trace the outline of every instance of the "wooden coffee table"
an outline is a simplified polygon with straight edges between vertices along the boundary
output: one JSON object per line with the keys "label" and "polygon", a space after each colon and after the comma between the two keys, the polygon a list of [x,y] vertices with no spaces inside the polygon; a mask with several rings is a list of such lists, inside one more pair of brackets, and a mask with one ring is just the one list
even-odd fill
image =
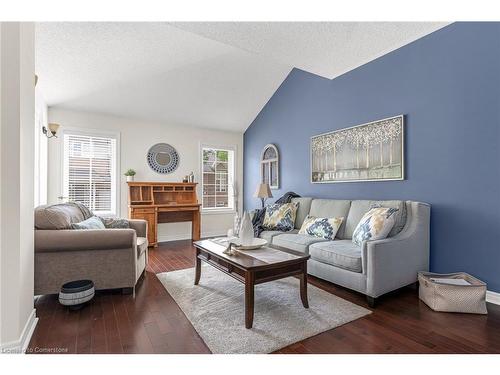
{"label": "wooden coffee table", "polygon": [[309,255],[274,246],[268,246],[255,250],[238,251],[237,255],[227,255],[223,253],[225,247],[210,240],[202,240],[193,243],[196,249],[195,279],[193,284],[198,285],[201,275],[201,265],[202,261],[212,266],[239,281],[245,285],[245,328],[252,328],[254,312],[254,285],[297,275],[300,280],[300,297],[304,307],[308,309],[307,286],[307,262]]}

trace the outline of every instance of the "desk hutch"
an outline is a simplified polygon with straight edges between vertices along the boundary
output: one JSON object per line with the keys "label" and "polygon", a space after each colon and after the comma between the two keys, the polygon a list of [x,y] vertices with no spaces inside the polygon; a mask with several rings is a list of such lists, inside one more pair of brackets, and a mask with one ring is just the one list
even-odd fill
{"label": "desk hutch", "polygon": [[150,246],[157,246],[158,242],[157,235],[157,231],[158,223],[183,222],[188,221],[192,221],[192,240],[199,240],[201,223],[200,214],[200,205],[198,202],[196,191],[196,183],[146,182],[128,182],[129,194],[128,204],[129,210],[129,218],[134,219],[142,219],[148,221],[148,241]]}

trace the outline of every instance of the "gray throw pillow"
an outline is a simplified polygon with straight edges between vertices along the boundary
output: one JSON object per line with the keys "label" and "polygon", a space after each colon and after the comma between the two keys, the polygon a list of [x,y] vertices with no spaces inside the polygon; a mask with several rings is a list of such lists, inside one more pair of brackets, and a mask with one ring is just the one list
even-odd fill
{"label": "gray throw pillow", "polygon": [[125,219],[107,218],[99,217],[99,218],[103,223],[106,229],[126,229],[130,228],[129,220]]}
{"label": "gray throw pillow", "polygon": [[88,219],[78,223],[75,223],[71,224],[71,229],[105,229],[105,227],[101,219],[96,216],[93,216]]}

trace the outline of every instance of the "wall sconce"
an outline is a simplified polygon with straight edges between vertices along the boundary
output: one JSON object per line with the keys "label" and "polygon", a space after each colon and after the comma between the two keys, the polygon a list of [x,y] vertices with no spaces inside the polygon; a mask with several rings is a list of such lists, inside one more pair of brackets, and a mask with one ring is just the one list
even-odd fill
{"label": "wall sconce", "polygon": [[[51,138],[56,137],[57,139],[57,134],[56,136],[57,131],[60,126],[59,124],[53,123],[49,123],[48,126],[49,130],[46,130],[48,129],[44,126],[42,127],[42,131],[44,135],[46,135],[47,138]],[[50,134],[52,135],[49,135],[49,131],[50,131]]]}

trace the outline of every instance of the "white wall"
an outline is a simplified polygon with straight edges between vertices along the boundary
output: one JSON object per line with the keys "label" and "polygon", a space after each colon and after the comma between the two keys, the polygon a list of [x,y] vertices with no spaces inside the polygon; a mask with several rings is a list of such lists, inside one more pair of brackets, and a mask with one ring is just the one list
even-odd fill
{"label": "white wall", "polygon": [[[238,186],[242,186],[243,136],[242,132],[231,132],[211,130],[187,126],[151,122],[93,113],[73,111],[57,108],[49,108],[48,116],[50,122],[60,123],[61,128],[88,129],[120,133],[120,156],[119,160],[120,176],[120,213],[122,217],[127,217],[128,213],[127,203],[128,195],[127,187],[123,173],[129,168],[136,169],[135,181],[157,181],[180,182],[184,176],[193,171],[195,175],[195,181],[200,183],[200,168],[199,151],[200,143],[218,146],[236,146],[236,171],[235,178]],[[146,161],[146,153],[151,146],[160,142],[164,142],[172,145],[178,151],[180,158],[180,164],[176,171],[171,174],[163,175],[158,174],[150,169]],[[62,151],[61,138],[49,139],[48,196],[48,203],[59,203],[58,197],[62,195]],[[202,213],[202,236],[211,236],[225,234],[228,228],[232,227],[234,213]],[[164,241],[191,238],[191,223],[177,223],[159,224],[158,241]],[[201,203],[201,186],[198,185],[198,198]],[[238,201],[241,209],[242,200],[240,189]]]}
{"label": "white wall", "polygon": [[34,133],[35,147],[34,151],[35,157],[34,180],[34,207],[47,203],[47,176],[48,172],[47,168],[48,158],[48,138],[43,134],[42,129],[44,125],[48,129],[48,109],[42,94],[38,89],[35,89],[35,120]]}
{"label": "white wall", "polygon": [[26,346],[36,324],[33,296],[34,258],[33,219],[34,189],[34,133],[33,129],[34,119],[34,23],[1,23],[1,66],[0,85],[1,89],[0,142],[0,174],[1,178],[0,205],[0,346],[3,350],[19,350]]}

